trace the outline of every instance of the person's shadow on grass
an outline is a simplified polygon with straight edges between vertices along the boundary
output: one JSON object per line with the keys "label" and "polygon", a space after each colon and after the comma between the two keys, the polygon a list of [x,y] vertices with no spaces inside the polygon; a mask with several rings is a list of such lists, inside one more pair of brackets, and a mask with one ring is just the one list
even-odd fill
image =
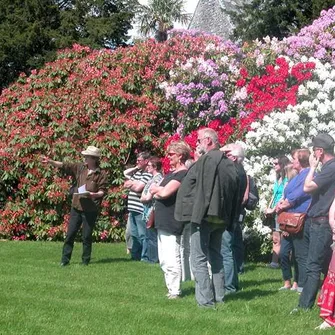
{"label": "person's shadow on grass", "polygon": [[239,281],[242,287],[245,288],[251,287],[255,287],[259,285],[270,283],[281,283],[282,281],[281,279],[273,278],[265,278],[261,280],[253,280],[243,279]]}
{"label": "person's shadow on grass", "polygon": [[125,262],[132,262],[133,260],[129,258],[121,257],[115,257],[113,258],[109,257],[111,258],[107,258],[96,260],[95,262],[94,260],[90,263],[95,264],[104,264],[108,263]]}

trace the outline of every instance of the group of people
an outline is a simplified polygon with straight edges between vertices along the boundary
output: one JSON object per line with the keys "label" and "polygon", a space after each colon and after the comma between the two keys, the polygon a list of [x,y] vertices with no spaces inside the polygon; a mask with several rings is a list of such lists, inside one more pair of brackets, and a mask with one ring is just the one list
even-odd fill
{"label": "group of people", "polygon": [[[171,142],[165,153],[170,162],[170,173],[163,175],[161,160],[145,152],[138,154],[136,166],[125,170],[124,188],[128,190],[127,246],[133,260],[148,262],[159,262],[164,274],[168,300],[181,297],[181,280],[195,279],[195,295],[199,307],[214,308],[216,303],[224,302],[224,295],[238,291],[238,274],[243,272],[243,247],[241,226],[245,215],[245,205],[248,200],[250,181],[243,167],[244,151],[240,145],[233,143],[220,148],[217,134],[213,129],[203,128],[198,131],[197,146],[192,160],[190,146],[182,140]],[[290,289],[300,292],[299,305],[292,312],[311,308],[315,302],[322,272],[328,275],[324,282],[318,302],[321,307],[321,315],[325,320],[320,329],[334,326],[335,263],[331,247],[335,233],[335,171],[334,140],[329,134],[319,134],[312,140],[313,154],[307,149],[299,149],[292,152],[292,162],[285,156],[273,159],[276,178],[273,193],[266,215],[273,218],[273,257],[270,267],[279,267],[280,260],[284,282],[282,290]],[[61,265],[69,265],[76,233],[83,224],[83,248],[82,263],[87,266],[91,258],[92,234],[102,199],[107,190],[107,174],[99,167],[100,149],[90,145],[83,153],[85,163],[64,163],[42,156],[42,162],[50,164],[73,176],[76,182],[67,234],[64,244]],[[280,231],[276,217],[282,212],[307,213],[307,218],[302,231],[294,235]],[[292,282],[291,262],[294,262],[294,277]],[[154,220],[154,227],[146,225]],[[323,168],[317,171],[320,162]]]}
{"label": "group of people", "polygon": [[[300,293],[298,306],[291,313],[295,313],[302,309],[309,310],[314,305],[320,285],[320,277],[322,273],[326,276],[328,271],[328,276],[324,282],[318,302],[321,308],[321,315],[325,320],[317,329],[327,329],[335,326],[334,318],[335,304],[334,300],[335,290],[333,279],[335,269],[332,248],[332,243],[335,238],[334,222],[335,210],[335,171],[334,140],[330,135],[322,133],[314,137],[312,142],[313,154],[307,149],[299,149],[292,152],[292,162],[285,156],[276,157],[273,161],[277,179],[274,185],[272,198],[266,212],[267,217],[273,218],[273,251],[272,262],[268,265],[273,268],[278,268],[280,260],[284,284],[279,290],[292,290]],[[278,216],[281,212],[296,213],[306,213],[306,219],[303,230],[295,234],[290,234],[279,229]],[[293,264],[294,275],[292,277],[291,264]],[[319,172],[318,170],[319,164],[323,164]]]}
{"label": "group of people", "polygon": [[[236,292],[238,288],[238,273],[243,271],[244,262],[241,224],[245,215],[244,205],[248,195],[247,177],[243,167],[244,151],[239,144],[230,144],[220,149],[217,133],[213,129],[206,128],[198,131],[198,138],[194,156],[191,160],[191,148],[183,141],[172,141],[165,152],[170,164],[170,172],[162,177],[160,160],[156,157],[152,157],[146,152],[138,153],[136,166],[126,169],[124,173],[126,180],[123,186],[129,190],[128,201],[127,247],[131,254],[131,259],[147,262],[159,262],[164,274],[168,299],[175,299],[181,297],[181,281],[195,279],[196,299],[200,307],[214,308],[216,302],[223,302],[225,294]],[[147,226],[154,211],[154,228]]]}

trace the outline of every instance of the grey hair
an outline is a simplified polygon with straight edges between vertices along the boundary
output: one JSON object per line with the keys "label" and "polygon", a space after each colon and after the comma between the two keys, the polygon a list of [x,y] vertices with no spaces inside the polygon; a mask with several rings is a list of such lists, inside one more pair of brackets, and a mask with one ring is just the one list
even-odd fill
{"label": "grey hair", "polygon": [[198,134],[202,133],[204,137],[207,137],[211,139],[214,145],[218,147],[219,145],[218,135],[216,131],[210,128],[203,128],[198,131]]}
{"label": "grey hair", "polygon": [[244,161],[245,155],[245,151],[243,147],[240,144],[236,143],[229,143],[231,144],[227,144],[224,148],[227,150],[225,151],[229,151],[231,155],[237,158],[237,162],[240,163],[241,163]]}

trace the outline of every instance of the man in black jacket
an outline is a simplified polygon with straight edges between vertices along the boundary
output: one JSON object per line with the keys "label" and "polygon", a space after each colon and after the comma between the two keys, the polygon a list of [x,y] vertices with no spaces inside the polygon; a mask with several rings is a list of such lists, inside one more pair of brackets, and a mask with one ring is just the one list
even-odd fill
{"label": "man in black jacket", "polygon": [[227,229],[223,234],[222,241],[222,248],[221,250],[223,258],[225,279],[225,294],[235,293],[239,288],[238,272],[243,271],[244,264],[243,260],[244,256],[244,248],[242,236],[242,228],[241,226],[246,212],[243,205],[246,201],[247,177],[242,163],[245,156],[244,150],[240,144],[236,143],[229,143],[219,150],[224,152],[229,159],[233,161],[236,166],[238,173],[240,182],[239,191],[239,202],[240,206],[231,229]]}
{"label": "man in black jacket", "polygon": [[[215,302],[222,302],[224,298],[224,280],[223,261],[221,253],[222,232],[233,223],[238,204],[239,177],[234,163],[226,157],[224,153],[218,150],[219,145],[217,133],[209,128],[198,130],[197,150],[204,154],[190,169],[187,175],[184,179],[178,192],[175,213],[175,218],[180,221],[191,222],[191,265],[195,280],[196,300],[201,307],[215,307]],[[211,266],[212,276],[211,280],[208,268],[208,261]]]}

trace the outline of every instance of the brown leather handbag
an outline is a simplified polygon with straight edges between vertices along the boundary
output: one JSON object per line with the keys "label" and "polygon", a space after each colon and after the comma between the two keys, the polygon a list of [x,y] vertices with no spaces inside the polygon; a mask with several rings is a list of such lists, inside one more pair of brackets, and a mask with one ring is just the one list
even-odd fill
{"label": "brown leather handbag", "polygon": [[297,213],[281,212],[277,217],[277,221],[279,225],[280,230],[287,232],[290,234],[296,234],[302,231],[306,216],[306,213]]}
{"label": "brown leather handbag", "polygon": [[147,229],[154,228],[155,224],[155,211],[156,210],[152,209],[149,215],[148,222],[147,220],[146,227]]}

